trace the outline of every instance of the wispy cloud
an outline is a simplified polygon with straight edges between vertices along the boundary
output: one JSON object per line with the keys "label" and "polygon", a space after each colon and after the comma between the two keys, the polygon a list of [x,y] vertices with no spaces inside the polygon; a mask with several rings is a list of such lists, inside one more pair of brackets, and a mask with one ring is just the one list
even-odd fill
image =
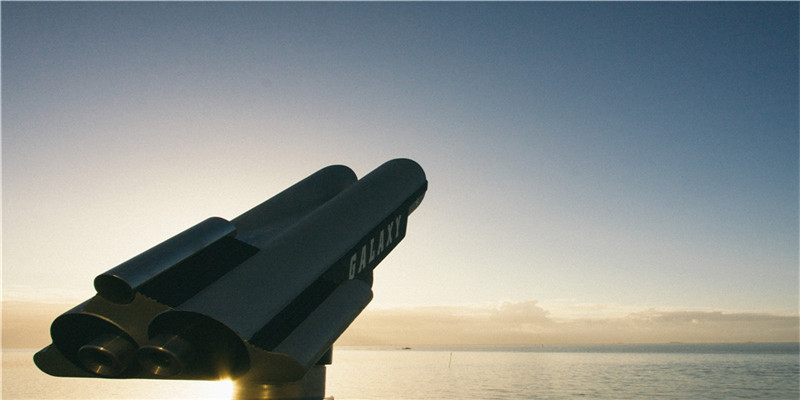
{"label": "wispy cloud", "polygon": [[[661,343],[672,342],[800,342],[800,315],[712,311],[643,309],[618,316],[599,313],[597,317],[565,318],[547,310],[534,301],[520,302],[506,302],[486,307],[453,307],[445,306],[368,310],[364,311],[340,338],[338,345],[443,345],[498,344]],[[3,347],[40,348],[50,343],[49,326],[55,317],[71,308],[75,303],[56,304],[45,302],[7,301],[3,301]],[[605,307],[596,306],[598,310],[618,309],[614,306]]]}
{"label": "wispy cloud", "polygon": [[77,303],[59,303],[3,300],[2,305],[2,348],[42,348],[51,343],[50,332],[50,324],[58,315],[71,309]]}
{"label": "wispy cloud", "polygon": [[23,302],[36,303],[59,304],[79,303],[89,298],[95,294],[90,284],[78,289],[61,289],[49,288],[46,290],[37,289],[29,285],[15,284],[3,285],[2,290],[2,301],[7,302]]}
{"label": "wispy cloud", "polygon": [[584,317],[567,319],[554,317],[535,301],[507,302],[492,307],[427,307],[365,311],[342,337],[338,344],[387,345],[413,344],[417,345],[474,344],[546,344],[569,343],[619,343],[706,342],[792,342],[800,340],[800,316],[765,313],[747,313],[712,311],[691,311],[646,309],[619,316]]}

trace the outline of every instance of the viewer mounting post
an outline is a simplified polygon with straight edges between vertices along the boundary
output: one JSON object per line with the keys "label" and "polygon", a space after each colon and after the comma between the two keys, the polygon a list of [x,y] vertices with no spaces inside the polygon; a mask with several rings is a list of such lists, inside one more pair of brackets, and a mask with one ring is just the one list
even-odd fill
{"label": "viewer mounting post", "polygon": [[408,217],[421,202],[428,186],[423,168],[407,158],[388,161],[358,181],[353,171],[342,165],[327,166],[233,220],[211,217],[95,278],[97,295],[56,318],[51,325],[52,344],[35,354],[34,361],[41,370],[53,376],[68,377],[205,380],[231,379],[235,383],[237,399],[322,399],[325,394],[325,365],[330,364],[332,345],[372,299],[373,268],[405,237]]}

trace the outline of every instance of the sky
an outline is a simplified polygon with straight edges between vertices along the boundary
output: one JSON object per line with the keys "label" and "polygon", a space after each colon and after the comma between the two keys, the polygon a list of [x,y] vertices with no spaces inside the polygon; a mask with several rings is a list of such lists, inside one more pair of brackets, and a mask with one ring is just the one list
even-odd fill
{"label": "sky", "polygon": [[[394,157],[412,158],[424,168],[430,185],[424,201],[410,218],[407,237],[375,271],[374,298],[365,316],[433,315],[478,318],[453,323],[463,328],[494,312],[523,320],[533,333],[601,321],[618,324],[603,338],[618,339],[631,321],[688,320],[687,327],[726,318],[746,326],[777,327],[791,341],[798,337],[798,3],[2,3],[2,297],[5,302],[76,303],[94,295],[94,277],[208,217],[233,218],[324,166],[344,163],[361,176]],[[716,338],[743,338],[715,324]],[[682,339],[704,341],[715,336],[699,332]]]}

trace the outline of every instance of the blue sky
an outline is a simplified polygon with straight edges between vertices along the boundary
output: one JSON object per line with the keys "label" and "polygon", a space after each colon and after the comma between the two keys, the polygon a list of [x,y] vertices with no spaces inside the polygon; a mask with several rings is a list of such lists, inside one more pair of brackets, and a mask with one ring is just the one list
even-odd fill
{"label": "blue sky", "polygon": [[345,3],[2,3],[3,298],[84,298],[93,295],[92,278],[208,216],[234,217],[314,171],[329,164],[346,164],[362,176],[388,159],[408,156],[423,165],[430,183],[427,198],[411,218],[407,239],[376,269],[374,308],[433,305],[465,306],[534,301],[554,315],[609,315],[647,309],[798,313],[798,3]]}

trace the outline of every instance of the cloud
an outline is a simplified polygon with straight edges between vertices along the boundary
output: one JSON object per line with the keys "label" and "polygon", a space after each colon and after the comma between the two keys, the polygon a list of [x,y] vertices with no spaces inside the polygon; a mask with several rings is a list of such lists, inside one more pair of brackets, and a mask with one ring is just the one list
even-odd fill
{"label": "cloud", "polygon": [[59,304],[39,302],[17,301],[2,301],[2,348],[43,348],[51,343],[50,332],[50,324],[58,315],[71,309],[75,304]]}
{"label": "cloud", "polygon": [[491,307],[425,307],[383,310],[366,310],[336,343],[343,345],[401,345],[538,344],[617,343],[714,342],[800,342],[800,316],[765,313],[728,313],[720,311],[662,311],[654,309],[641,310],[616,317],[557,319],[535,301],[507,302]]}
{"label": "cloud", "polygon": [[491,310],[491,320],[507,324],[547,324],[552,322],[547,315],[550,313],[539,306],[536,301],[529,301],[525,302],[504,302],[497,308]]}
{"label": "cloud", "polygon": [[[339,339],[337,345],[459,345],[482,344],[567,344],[617,343],[716,342],[800,342],[800,316],[768,313],[744,313],[713,311],[692,311],[647,309],[611,316],[600,313],[598,317],[561,318],[554,315],[534,301],[519,302],[505,302],[494,306],[476,307],[453,307],[443,306],[373,310],[366,309]],[[4,348],[40,348],[50,344],[49,327],[55,317],[71,308],[76,304],[55,304],[14,301],[4,301],[2,312],[2,344]]]}
{"label": "cloud", "polygon": [[7,302],[19,302],[43,304],[60,304],[79,303],[94,295],[91,285],[77,289],[47,288],[48,289],[36,288],[28,285],[14,284],[3,285],[2,292],[2,301]]}

